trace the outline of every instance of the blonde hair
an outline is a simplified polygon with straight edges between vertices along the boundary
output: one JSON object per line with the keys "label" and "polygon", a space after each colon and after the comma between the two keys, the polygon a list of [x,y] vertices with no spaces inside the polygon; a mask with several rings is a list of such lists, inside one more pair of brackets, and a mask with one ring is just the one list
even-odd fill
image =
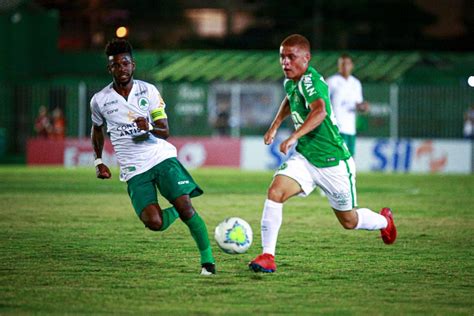
{"label": "blonde hair", "polygon": [[310,43],[307,38],[302,35],[298,34],[292,34],[284,39],[281,44],[281,46],[297,46],[304,49],[308,51],[310,51]]}

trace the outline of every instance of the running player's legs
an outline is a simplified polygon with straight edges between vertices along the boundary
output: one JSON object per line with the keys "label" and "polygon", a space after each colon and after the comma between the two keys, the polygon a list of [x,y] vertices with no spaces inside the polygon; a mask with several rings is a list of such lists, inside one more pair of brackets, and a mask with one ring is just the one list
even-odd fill
{"label": "running player's legs", "polygon": [[139,174],[133,177],[127,182],[128,186],[128,192],[137,215],[147,228],[154,231],[158,231],[159,230],[164,231],[175,221],[178,216],[177,212],[173,207],[162,210],[158,203],[157,196],[155,173],[155,167],[141,174]]}
{"label": "running player's legs", "polygon": [[207,228],[205,222],[194,208],[191,202],[191,198],[202,194],[203,192],[195,182],[191,176],[180,162],[175,158],[169,158],[156,166],[157,182],[157,186],[163,196],[173,205],[182,221],[188,226],[191,234],[195,241],[200,253],[202,266],[205,274],[210,273],[215,273],[214,260],[208,236]]}
{"label": "running player's legs", "polygon": [[153,168],[155,169],[156,184],[162,196],[166,198],[171,203],[174,205],[176,200],[179,199],[177,207],[178,212],[183,211],[183,218],[180,214],[181,219],[186,219],[193,214],[188,213],[192,206],[189,198],[200,196],[203,192],[202,190],[197,184],[181,163],[175,158],[168,158]]}
{"label": "running player's legs", "polygon": [[[276,247],[278,234],[282,221],[283,203],[291,197],[297,195],[302,192],[301,185],[295,180],[296,176],[290,177],[291,173],[286,170],[286,174],[279,174],[277,172],[268,190],[267,198],[264,203],[261,221],[261,236],[263,253],[274,256]],[[265,269],[274,271],[277,266],[264,268]],[[261,265],[257,264],[257,270],[261,268]],[[293,169],[291,166],[289,169]]]}
{"label": "running player's legs", "polygon": [[162,211],[160,207],[157,203],[153,204],[150,204],[143,209],[140,215],[141,222],[142,221],[145,225],[145,226],[151,230],[156,231],[160,230],[162,226]]}
{"label": "running player's legs", "polygon": [[161,209],[158,204],[157,197],[157,193],[153,179],[152,171],[147,171],[133,177],[127,182],[128,186],[127,189],[133,206],[137,215],[145,225],[148,228],[152,230],[159,230],[162,224],[161,213]]}
{"label": "running player's legs", "polygon": [[276,175],[273,180],[268,190],[267,194],[267,198],[272,201],[280,203],[283,203],[291,197],[301,193],[301,187],[297,181],[290,177],[283,175]]}
{"label": "running player's legs", "polygon": [[316,168],[316,180],[320,186],[324,189],[337,218],[344,228],[349,229],[377,230],[386,228],[388,224],[387,219],[383,216],[367,208],[357,208],[356,185],[356,170],[354,160],[352,158],[340,162],[338,166],[327,168]]}
{"label": "running player's legs", "polygon": [[337,218],[341,225],[346,229],[355,229],[357,225],[358,220],[358,216],[355,208],[351,210],[347,211],[339,211],[333,208],[333,212],[334,211]]}
{"label": "running player's legs", "polygon": [[352,229],[356,227],[357,223],[357,215],[356,210],[357,202],[355,181],[356,183],[356,176],[355,165],[352,158],[345,161],[340,161],[338,166],[323,168],[315,168],[314,177],[315,181],[325,192],[330,204],[342,226],[347,229]]}
{"label": "running player's legs", "polygon": [[308,169],[309,163],[302,155],[295,151],[287,161],[282,164],[276,172],[273,180],[268,191],[268,199],[277,202],[282,203],[291,197],[296,195],[307,196],[314,190],[315,184]]}
{"label": "running player's legs", "polygon": [[276,271],[276,265],[274,259],[278,235],[282,220],[283,203],[291,197],[299,194],[304,195],[309,194],[313,189],[312,180],[305,169],[304,161],[299,153],[294,153],[286,162],[282,164],[275,174],[274,178],[268,190],[267,198],[264,204],[261,221],[262,254],[250,262],[249,267],[256,272],[272,272]]}
{"label": "running player's legs", "polygon": [[357,204],[356,187],[356,174],[354,160],[351,158],[347,160],[341,160],[338,165],[333,167],[319,168],[314,167],[312,172],[313,178],[317,185],[321,187],[325,192],[332,208],[338,211],[349,211],[355,208]]}

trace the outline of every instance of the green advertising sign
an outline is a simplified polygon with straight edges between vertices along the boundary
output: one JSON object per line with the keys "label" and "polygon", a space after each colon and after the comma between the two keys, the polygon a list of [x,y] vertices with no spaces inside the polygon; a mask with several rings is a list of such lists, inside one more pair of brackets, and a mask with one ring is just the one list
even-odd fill
{"label": "green advertising sign", "polygon": [[166,110],[171,134],[174,136],[194,136],[211,135],[212,129],[209,123],[208,118],[207,101],[208,85],[200,83],[165,83],[161,85],[161,92],[167,107]]}

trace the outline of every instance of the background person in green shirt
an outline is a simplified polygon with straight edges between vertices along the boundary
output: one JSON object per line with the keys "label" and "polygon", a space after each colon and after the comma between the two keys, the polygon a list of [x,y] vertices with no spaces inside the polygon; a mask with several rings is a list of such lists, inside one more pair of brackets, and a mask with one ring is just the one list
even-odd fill
{"label": "background person in green shirt", "polygon": [[296,144],[296,150],[276,172],[268,191],[261,220],[262,254],[249,263],[249,268],[256,272],[273,272],[277,270],[274,258],[278,234],[282,219],[283,203],[293,196],[308,196],[317,186],[325,192],[330,204],[342,226],[347,229],[380,230],[383,241],[387,244],[392,244],[396,238],[396,231],[391,210],[384,207],[379,214],[367,208],[357,208],[355,180],[356,176],[355,164],[348,149],[339,133],[336,120],[331,106],[327,84],[324,79],[309,63],[311,58],[309,41],[303,35],[293,34],[282,41],[280,48],[280,61],[285,77],[284,86],[286,94],[274,119],[264,137],[264,142],[268,145],[272,143],[281,124],[286,117],[291,116],[296,131],[280,144],[280,151],[286,155],[292,146]]}

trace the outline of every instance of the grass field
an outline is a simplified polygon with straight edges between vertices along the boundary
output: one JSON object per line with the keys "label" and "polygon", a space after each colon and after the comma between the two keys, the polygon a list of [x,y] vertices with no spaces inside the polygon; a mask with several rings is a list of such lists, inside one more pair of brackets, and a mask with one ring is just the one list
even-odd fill
{"label": "grass field", "polygon": [[384,206],[392,206],[400,237],[393,246],[384,246],[377,232],[343,230],[330,210],[326,199],[315,194],[307,198],[294,198],[285,205],[283,226],[280,232],[277,257],[278,271],[273,274],[253,274],[245,264],[260,252],[260,218],[267,185],[271,179],[271,173],[224,170],[194,170],[192,174],[205,191],[204,195],[193,200],[195,206],[206,221],[211,235],[216,224],[227,216],[238,216],[247,220],[254,229],[255,242],[246,255],[228,255],[218,250],[213,239],[219,274],[209,277],[199,276],[199,257],[185,225],[178,221],[163,234],[145,230],[133,211],[126,193],[126,186],[118,181],[116,170],[112,181],[96,180],[93,169],[0,167],[0,314],[104,314],[228,314],[232,315],[293,314],[375,314],[474,315],[474,176],[358,174],[358,205],[379,209]]}

